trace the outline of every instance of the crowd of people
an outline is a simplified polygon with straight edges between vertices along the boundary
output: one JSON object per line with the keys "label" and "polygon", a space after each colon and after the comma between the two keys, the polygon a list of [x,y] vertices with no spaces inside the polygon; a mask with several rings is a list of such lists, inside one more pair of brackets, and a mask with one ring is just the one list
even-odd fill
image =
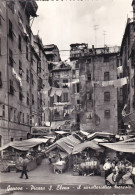
{"label": "crowd of people", "polygon": [[109,175],[113,176],[112,177],[112,180],[114,185],[118,185],[119,183],[124,184],[126,184],[126,181],[131,180],[131,178],[134,183],[135,183],[135,177],[134,179],[135,171],[135,165],[131,163],[131,162],[126,159],[122,160],[119,160],[119,159],[115,157],[115,159],[111,160],[108,158],[107,158],[103,167],[103,168],[105,171],[105,180],[109,180]]}

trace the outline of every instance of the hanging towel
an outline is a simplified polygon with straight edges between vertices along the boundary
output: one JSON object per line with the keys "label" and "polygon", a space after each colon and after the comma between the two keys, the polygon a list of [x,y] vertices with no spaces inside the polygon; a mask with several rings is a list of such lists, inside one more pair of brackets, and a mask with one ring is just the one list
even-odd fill
{"label": "hanging towel", "polygon": [[60,97],[62,94],[62,89],[56,89],[55,92],[56,95]]}

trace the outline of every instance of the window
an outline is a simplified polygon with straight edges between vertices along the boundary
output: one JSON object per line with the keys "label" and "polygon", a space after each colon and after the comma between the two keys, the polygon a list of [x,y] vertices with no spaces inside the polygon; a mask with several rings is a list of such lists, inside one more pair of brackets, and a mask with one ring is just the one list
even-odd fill
{"label": "window", "polygon": [[104,56],[104,62],[109,62],[109,56]]}
{"label": "window", "polygon": [[86,60],[86,63],[91,63],[91,58],[90,58]]}
{"label": "window", "polygon": [[80,86],[78,82],[76,86],[77,86],[77,93],[81,92],[80,91]]}
{"label": "window", "polygon": [[68,102],[68,93],[63,93],[63,100],[64,102]]}
{"label": "window", "polygon": [[27,91],[27,105],[29,105],[29,93]]}
{"label": "window", "polygon": [[76,67],[78,70],[79,66],[79,63],[76,63],[75,65],[75,69]]}
{"label": "window", "polygon": [[56,80],[54,82],[54,87],[59,88],[59,84],[57,83],[60,81]]}
{"label": "window", "polygon": [[0,39],[0,55],[1,57],[2,53],[1,47],[2,49],[1,45],[2,47],[1,41],[1,37]]}
{"label": "window", "polygon": [[16,110],[14,110],[14,122],[16,122]]}
{"label": "window", "polygon": [[75,78],[76,77],[75,72],[76,74],[75,70],[72,70],[72,77]]}
{"label": "window", "polygon": [[32,85],[34,85],[33,74],[31,72],[31,81]]}
{"label": "window", "polygon": [[5,117],[5,105],[3,105],[2,108],[3,117]]}
{"label": "window", "polygon": [[87,77],[88,81],[91,81],[91,74],[89,73],[88,72]]}
{"label": "window", "polygon": [[54,99],[54,97],[50,97],[50,107],[53,107]]}
{"label": "window", "polygon": [[37,61],[37,65],[38,73],[41,73],[41,61]]}
{"label": "window", "polygon": [[20,34],[18,37],[18,47],[21,52],[22,46],[22,40]]}
{"label": "window", "polygon": [[9,49],[9,64],[12,68],[13,66],[13,53],[11,49]]}
{"label": "window", "polygon": [[5,105],[4,104],[0,104],[0,117],[4,117],[5,115]]}
{"label": "window", "polygon": [[24,112],[22,115],[22,121],[24,125]]}
{"label": "window", "polygon": [[79,123],[80,121],[80,114],[77,114],[76,117],[76,122]]}
{"label": "window", "polygon": [[0,71],[0,88],[2,88],[2,73]]}
{"label": "window", "polygon": [[9,111],[9,121],[12,121],[12,112],[13,110],[10,106]]}
{"label": "window", "polygon": [[123,96],[123,88],[120,88],[120,96]]}
{"label": "window", "polygon": [[76,93],[75,88],[75,84],[71,85],[73,86],[73,93]]}
{"label": "window", "polygon": [[18,115],[18,123],[21,123],[22,121],[22,112],[19,112]]}
{"label": "window", "polygon": [[27,124],[29,124],[29,114],[27,114]]}
{"label": "window", "polygon": [[32,93],[32,105],[34,105],[34,95]]}
{"label": "window", "polygon": [[91,102],[92,98],[92,93],[87,93],[87,100],[90,100]]}
{"label": "window", "polygon": [[104,92],[104,100],[105,102],[108,101],[106,102],[110,101],[110,92]]}
{"label": "window", "polygon": [[77,104],[80,104],[80,100],[77,100]]}
{"label": "window", "polygon": [[63,83],[68,83],[68,79],[63,79]]}
{"label": "window", "polygon": [[19,87],[19,100],[21,100],[22,102],[24,95],[23,97],[22,89],[23,88]]}
{"label": "window", "polygon": [[13,41],[13,26],[11,21],[9,19],[9,36]]}
{"label": "window", "polygon": [[14,138],[9,139],[11,140],[12,143],[14,140]]}
{"label": "window", "polygon": [[22,71],[23,73],[22,67],[22,63],[19,59],[19,74],[22,78]]}
{"label": "window", "polygon": [[57,102],[61,102],[61,96],[57,96]]}
{"label": "window", "polygon": [[109,81],[110,80],[110,76],[109,72],[104,72],[104,81]]}
{"label": "window", "polygon": [[106,118],[110,118],[110,110],[105,110],[104,113],[104,117]]}
{"label": "window", "polygon": [[26,44],[26,58],[28,61],[29,55],[28,56],[29,49],[28,51],[28,46]]}
{"label": "window", "polygon": [[33,65],[33,53],[31,53],[31,65]]}
{"label": "window", "polygon": [[14,81],[10,80],[10,84],[9,93],[12,95],[14,95],[14,91],[13,82]]}
{"label": "window", "polygon": [[26,79],[29,84],[29,70],[27,68],[26,73]]}

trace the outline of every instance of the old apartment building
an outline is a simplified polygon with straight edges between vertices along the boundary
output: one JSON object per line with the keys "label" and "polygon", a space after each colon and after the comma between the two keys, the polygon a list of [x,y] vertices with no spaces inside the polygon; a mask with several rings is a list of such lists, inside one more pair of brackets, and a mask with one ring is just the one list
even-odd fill
{"label": "old apartment building", "polygon": [[128,77],[128,83],[122,89],[123,97],[122,114],[123,118],[124,126],[125,129],[129,128],[131,130],[135,130],[135,1],[133,0],[132,4],[133,10],[133,18],[127,20],[127,22],[123,38],[122,40],[120,56],[121,58],[121,64],[123,71],[123,77]]}
{"label": "old apartment building", "polygon": [[[82,44],[73,44],[69,46],[71,46],[70,59],[75,62],[75,70],[71,70],[77,73],[79,81],[76,87],[78,91],[76,101],[76,118],[81,130],[88,130],[92,132],[95,131],[104,131],[114,133],[116,133],[118,129],[117,112],[117,88],[115,88],[113,84],[111,85],[107,82],[112,81],[112,82],[117,80],[117,56],[120,48],[94,48],[89,49],[87,44]],[[76,92],[74,96],[76,98]]]}
{"label": "old apartment building", "polygon": [[45,101],[46,95],[42,92],[47,85],[48,77],[47,71],[48,67],[47,60],[44,52],[43,45],[39,37],[33,35],[30,26],[30,18],[36,17],[36,12],[38,7],[35,1],[0,1],[0,98],[0,126],[1,146],[11,141],[16,140],[26,139],[31,132],[31,127],[37,125],[41,125],[45,117],[42,111],[41,107],[45,105]]}

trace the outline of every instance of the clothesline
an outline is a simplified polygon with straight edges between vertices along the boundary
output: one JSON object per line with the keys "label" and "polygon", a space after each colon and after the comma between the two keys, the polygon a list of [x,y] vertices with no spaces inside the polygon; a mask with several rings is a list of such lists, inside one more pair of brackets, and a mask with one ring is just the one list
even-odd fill
{"label": "clothesline", "polygon": [[128,77],[123,77],[125,78],[116,79],[118,80],[103,81],[92,81],[92,86],[94,87],[95,84],[101,86],[101,87],[114,86],[116,88],[121,87],[127,84],[128,82]]}

